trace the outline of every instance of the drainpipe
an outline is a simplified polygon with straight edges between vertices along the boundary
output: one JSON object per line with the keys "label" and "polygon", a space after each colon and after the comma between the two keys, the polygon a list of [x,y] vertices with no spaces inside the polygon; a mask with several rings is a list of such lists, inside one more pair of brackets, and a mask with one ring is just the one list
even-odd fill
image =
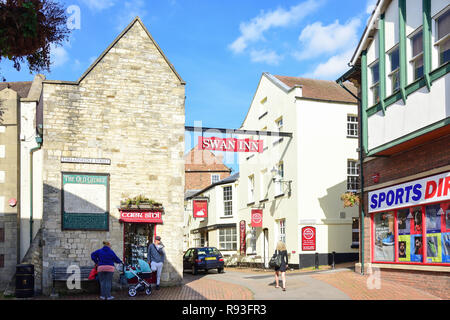
{"label": "drainpipe", "polygon": [[31,246],[33,239],[33,222],[34,224],[33,217],[33,154],[41,148],[43,140],[41,136],[37,136],[36,139],[36,143],[39,145],[36,147],[31,149],[30,152],[30,246]]}

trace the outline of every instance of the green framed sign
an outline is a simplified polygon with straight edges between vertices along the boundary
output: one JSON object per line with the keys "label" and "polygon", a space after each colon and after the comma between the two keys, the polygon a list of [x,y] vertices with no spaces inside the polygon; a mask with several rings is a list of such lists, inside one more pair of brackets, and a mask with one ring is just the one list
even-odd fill
{"label": "green framed sign", "polygon": [[62,172],[62,230],[79,230],[102,231],[109,231],[109,174],[80,173]]}

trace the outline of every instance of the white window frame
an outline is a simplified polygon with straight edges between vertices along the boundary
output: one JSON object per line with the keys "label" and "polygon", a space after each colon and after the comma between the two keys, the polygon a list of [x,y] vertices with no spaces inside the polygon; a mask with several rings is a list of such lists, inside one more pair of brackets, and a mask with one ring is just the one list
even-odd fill
{"label": "white window frame", "polygon": [[357,138],[359,133],[358,130],[359,130],[358,115],[351,114],[347,114],[347,137]]}
{"label": "white window frame", "polygon": [[[377,104],[380,100],[380,79],[379,70],[380,66],[379,63],[379,59],[377,59],[368,66],[368,67],[370,71],[371,78],[372,84],[371,82],[370,90],[371,94],[370,94],[372,101],[372,106]],[[378,76],[378,81],[374,82],[374,74],[373,70],[372,70],[375,65],[378,65],[378,73],[377,78]],[[377,88],[378,92],[377,98],[379,99],[377,100],[374,93],[375,88]]]}
{"label": "white window frame", "polygon": [[[399,74],[400,68],[400,57],[399,46],[397,43],[397,45],[387,52],[389,64],[389,69],[391,70],[388,75],[388,77],[390,81],[390,94],[393,94],[399,91],[400,87],[400,72]],[[392,68],[392,54],[396,51],[397,51],[399,62],[397,67],[393,71]],[[394,87],[394,79],[395,75],[397,78],[398,87]]]}
{"label": "white window frame", "polygon": [[254,175],[250,175],[248,178],[248,203],[254,203],[255,201],[255,196],[254,192],[255,182]]}
{"label": "white window frame", "polygon": [[[223,193],[222,191],[223,197],[224,208],[223,215],[225,217],[232,217],[233,215],[233,187],[231,186],[224,186],[223,189]],[[229,210],[231,211],[227,211],[227,207]]]}
{"label": "white window frame", "polygon": [[[213,184],[219,181],[220,181],[220,174],[211,174],[211,184]],[[218,179],[216,180],[216,182],[214,178]]]}
{"label": "white window frame", "polygon": [[[349,159],[347,161],[347,192],[358,192],[359,190],[360,185],[359,176],[359,169],[360,171],[359,164],[359,160]],[[356,189],[350,188],[351,183],[352,184],[356,184],[357,188]],[[352,180],[356,180],[356,182],[354,181]]]}
{"label": "white window frame", "polygon": [[449,14],[450,12],[450,5],[449,5],[437,15],[433,18],[435,27],[435,36],[436,42],[435,40],[434,46],[436,47],[438,56],[437,61],[438,59],[438,66],[442,66],[444,64],[441,60],[441,46],[445,44],[450,45],[450,32],[448,33],[440,39],[438,39],[439,32],[438,25],[438,20],[445,14]]}
{"label": "white window frame", "polygon": [[278,239],[283,242],[286,243],[286,219],[282,219],[278,220],[278,230],[279,234]]}
{"label": "white window frame", "polygon": [[422,71],[424,66],[423,55],[424,54],[423,41],[419,43],[422,43],[422,51],[414,56],[413,56],[413,38],[414,38],[421,33],[423,38],[423,27],[420,27],[408,36],[410,49],[411,54],[412,58],[410,60],[410,65],[412,69],[412,80],[415,81],[423,77],[423,70],[422,72],[422,76],[418,77],[416,77],[416,69],[418,69],[416,66],[421,59]]}
{"label": "white window frame", "polygon": [[220,228],[219,231],[219,240],[218,242],[219,246],[219,250],[228,251],[237,251],[237,232],[236,227],[230,227],[228,228]]}

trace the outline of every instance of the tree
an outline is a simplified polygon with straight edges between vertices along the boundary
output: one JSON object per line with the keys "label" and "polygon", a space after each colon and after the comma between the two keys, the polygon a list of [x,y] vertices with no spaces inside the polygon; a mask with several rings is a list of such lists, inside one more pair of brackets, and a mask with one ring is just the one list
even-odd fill
{"label": "tree", "polygon": [[53,0],[0,0],[0,62],[5,58],[13,62],[14,67],[17,71],[21,71],[21,64],[27,61],[30,72],[35,72],[50,71],[50,45],[58,46],[67,40],[70,32],[67,26],[67,18],[64,7]]}

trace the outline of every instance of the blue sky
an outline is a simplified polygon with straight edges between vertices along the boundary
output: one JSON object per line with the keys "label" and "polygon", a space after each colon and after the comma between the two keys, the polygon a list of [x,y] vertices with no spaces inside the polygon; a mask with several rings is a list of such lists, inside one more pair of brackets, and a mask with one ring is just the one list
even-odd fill
{"label": "blue sky", "polygon": [[[80,29],[73,29],[69,41],[62,46],[53,50],[53,64],[51,73],[45,76],[52,80],[77,80],[89,66],[136,16],[140,17],[177,71],[186,82],[186,125],[192,126],[197,121],[201,121],[204,127],[239,128],[247,112],[262,73],[267,72],[278,75],[299,76],[321,79],[334,80],[348,69],[347,64],[361,36],[375,0],[301,0],[297,1],[277,0],[149,0],[66,0],[61,2],[68,8],[74,8],[69,17],[79,10]],[[0,68],[7,81],[25,81],[33,79],[24,65],[21,72],[15,71],[9,62],[1,62]]]}

